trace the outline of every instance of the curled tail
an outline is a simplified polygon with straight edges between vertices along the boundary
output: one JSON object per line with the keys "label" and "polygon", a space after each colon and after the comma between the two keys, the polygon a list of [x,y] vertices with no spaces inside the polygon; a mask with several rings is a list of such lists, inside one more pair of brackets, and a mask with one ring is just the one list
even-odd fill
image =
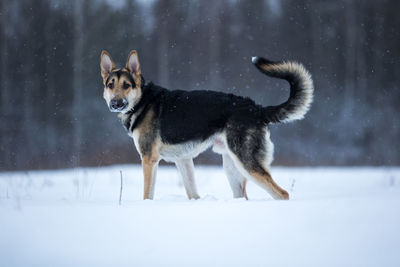
{"label": "curled tail", "polygon": [[261,57],[253,57],[252,61],[261,72],[269,76],[287,80],[290,84],[290,96],[287,101],[279,105],[265,107],[264,110],[267,122],[290,122],[290,121],[302,119],[309,109],[313,99],[313,90],[314,92],[313,82],[310,73],[306,70],[302,64],[294,62],[273,62]]}

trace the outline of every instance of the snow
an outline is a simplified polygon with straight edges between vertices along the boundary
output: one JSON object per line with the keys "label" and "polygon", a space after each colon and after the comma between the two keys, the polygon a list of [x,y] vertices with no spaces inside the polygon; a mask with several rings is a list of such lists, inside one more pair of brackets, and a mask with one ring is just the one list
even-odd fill
{"label": "snow", "polygon": [[[202,199],[198,200],[187,200],[175,167],[159,167],[155,201],[141,200],[143,183],[141,169],[137,166],[115,166],[109,167],[62,170],[0,173],[0,266],[234,266],[400,266],[400,254],[398,250],[400,237],[400,168],[290,168],[276,167],[271,170],[278,184],[290,192],[291,201],[275,201],[254,184],[248,183],[249,202],[243,199],[232,199],[230,188],[221,167],[196,167],[197,182]],[[120,185],[120,169],[123,176],[122,206],[118,205]]]}

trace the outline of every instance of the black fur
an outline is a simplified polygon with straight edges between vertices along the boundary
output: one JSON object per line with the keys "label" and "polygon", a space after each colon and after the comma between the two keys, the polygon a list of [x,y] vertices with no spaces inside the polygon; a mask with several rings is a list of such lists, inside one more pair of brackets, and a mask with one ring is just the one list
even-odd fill
{"label": "black fur", "polygon": [[222,131],[229,123],[239,130],[245,131],[250,127],[261,128],[266,125],[263,108],[255,103],[251,99],[219,92],[207,91],[189,91],[175,90],[171,91],[156,85],[150,83],[143,88],[143,94],[140,101],[129,113],[132,114],[138,112],[137,118],[133,124],[124,126],[132,132],[138,126],[139,126],[147,111],[151,108],[155,114],[154,120],[160,121],[160,135],[164,143],[169,144],[177,144],[195,140],[202,141],[214,134]]}
{"label": "black fur", "polygon": [[112,77],[116,76],[118,79],[122,76],[126,77],[131,83],[133,88],[137,87],[136,86],[136,85],[131,74],[129,72],[120,69],[120,70],[112,72],[107,78],[105,83],[107,86],[109,81]]}
{"label": "black fur", "polygon": [[233,117],[228,124],[226,128],[227,139],[227,143],[232,152],[237,156],[244,165],[245,168],[249,170],[255,171],[263,175],[265,171],[261,163],[265,160],[265,155],[266,149],[265,144],[265,140],[266,128],[258,124],[246,125],[246,127],[237,124],[237,120]]}

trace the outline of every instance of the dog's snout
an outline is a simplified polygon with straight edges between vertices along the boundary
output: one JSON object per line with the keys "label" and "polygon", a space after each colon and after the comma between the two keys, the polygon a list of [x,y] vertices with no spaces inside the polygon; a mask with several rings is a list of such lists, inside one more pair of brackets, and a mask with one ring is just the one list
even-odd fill
{"label": "dog's snout", "polygon": [[119,100],[111,100],[111,103],[110,104],[113,109],[118,109],[122,107],[123,105],[123,100],[121,99],[117,99]]}
{"label": "dog's snout", "polygon": [[126,107],[127,103],[128,102],[124,99],[114,99],[110,101],[110,109],[113,110],[117,110],[117,111],[121,110]]}

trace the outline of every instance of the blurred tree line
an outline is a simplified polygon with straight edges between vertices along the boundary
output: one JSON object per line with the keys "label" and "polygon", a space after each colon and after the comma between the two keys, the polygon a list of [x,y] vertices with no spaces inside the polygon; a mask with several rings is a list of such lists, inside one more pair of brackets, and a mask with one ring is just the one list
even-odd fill
{"label": "blurred tree line", "polygon": [[[315,101],[305,120],[289,124],[272,125],[272,139],[276,145],[275,164],[290,165],[400,165],[399,137],[400,16],[400,1],[392,0],[340,1],[280,0],[248,1],[229,0],[213,1],[164,1],[48,0],[0,0],[0,170],[43,168],[57,168],[140,162],[132,141],[126,134],[114,114],[109,112],[102,97],[103,88],[99,70],[99,57],[102,49],[108,50],[120,67],[124,64],[130,49],[138,50],[144,78],[171,89],[211,89],[250,97],[261,105],[276,105],[288,98],[288,85],[285,81],[269,78],[259,73],[251,63],[251,56],[262,56],[275,60],[295,60],[303,63],[312,72],[315,83]],[[198,158],[197,163],[220,163],[219,155],[208,152]]]}

